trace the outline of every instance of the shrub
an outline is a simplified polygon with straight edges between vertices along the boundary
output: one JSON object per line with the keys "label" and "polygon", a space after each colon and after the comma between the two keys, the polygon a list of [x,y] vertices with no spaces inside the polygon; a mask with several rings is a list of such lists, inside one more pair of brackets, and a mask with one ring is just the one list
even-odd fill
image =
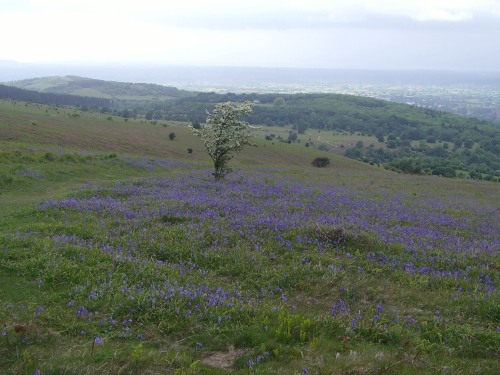
{"label": "shrub", "polygon": [[312,165],[315,167],[321,168],[322,167],[327,167],[330,163],[330,159],[326,157],[317,157],[312,161]]}

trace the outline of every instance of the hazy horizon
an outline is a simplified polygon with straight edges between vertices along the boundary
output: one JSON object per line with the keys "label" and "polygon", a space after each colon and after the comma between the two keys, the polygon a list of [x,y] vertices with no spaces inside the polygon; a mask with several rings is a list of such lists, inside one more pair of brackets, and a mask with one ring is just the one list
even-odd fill
{"label": "hazy horizon", "polygon": [[216,66],[141,64],[50,64],[22,63],[0,60],[0,82],[6,83],[21,80],[54,76],[76,76],[113,81],[151,83],[186,87],[192,84],[196,85],[201,83],[233,86],[249,84],[259,85],[264,83],[301,84],[313,85],[318,82],[324,85],[345,83],[382,84],[457,85],[463,84],[486,85],[500,87],[500,71],[483,71],[412,69],[359,69],[313,68],[266,67]]}

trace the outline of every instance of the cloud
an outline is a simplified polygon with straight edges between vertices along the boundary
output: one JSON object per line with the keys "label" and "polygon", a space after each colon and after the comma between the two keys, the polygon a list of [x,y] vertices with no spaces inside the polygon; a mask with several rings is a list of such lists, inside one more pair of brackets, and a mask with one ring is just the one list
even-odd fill
{"label": "cloud", "polygon": [[500,1],[494,0],[429,0],[407,1],[367,0],[365,2],[365,9],[370,13],[394,16],[400,16],[420,21],[447,21],[454,22],[465,21],[488,14],[498,17],[500,16]]}
{"label": "cloud", "polygon": [[66,11],[92,14],[106,14],[110,17],[119,17],[132,20],[140,19],[146,22],[154,22],[167,26],[171,26],[208,29],[280,29],[334,27],[343,26],[347,24],[357,24],[370,23],[372,19],[408,19],[420,22],[436,21],[451,22],[461,22],[487,16],[500,18],[500,1],[496,0],[327,0],[187,0],[174,1],[153,0],[30,0],[35,9],[47,11]]}
{"label": "cloud", "polygon": [[184,43],[195,38],[194,32],[183,32],[183,39],[179,38],[179,33],[174,30],[140,22],[120,19],[111,19],[105,15],[98,14],[91,18],[82,13],[64,11],[42,12],[28,14],[0,13],[0,34],[10,36],[2,39],[2,49],[0,57],[15,59],[19,61],[31,61],[35,59],[40,62],[72,61],[91,61],[97,59],[101,61],[125,59],[130,60],[158,58],[159,51],[165,52],[170,49],[181,50]]}
{"label": "cloud", "polygon": [[500,1],[486,0],[399,0],[395,1],[383,0],[183,0],[174,1],[152,0],[19,0],[15,9],[0,7],[0,34],[4,35],[0,58],[21,61],[54,62],[149,62],[174,64],[321,67],[419,67],[442,68],[468,64],[472,68],[482,65],[498,66],[500,51],[496,38],[500,33]]}

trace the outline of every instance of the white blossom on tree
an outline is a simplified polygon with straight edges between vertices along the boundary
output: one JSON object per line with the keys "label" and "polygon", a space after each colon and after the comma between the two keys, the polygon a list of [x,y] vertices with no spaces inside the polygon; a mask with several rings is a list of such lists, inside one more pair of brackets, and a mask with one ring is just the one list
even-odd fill
{"label": "white blossom on tree", "polygon": [[244,145],[254,145],[248,140],[251,136],[249,129],[249,124],[240,118],[249,115],[252,111],[252,102],[246,101],[242,103],[226,102],[216,104],[212,114],[207,109],[206,113],[207,117],[206,122],[200,129],[196,129],[190,126],[193,133],[201,138],[207,151],[213,162],[214,168],[214,177],[217,181],[223,179],[231,170],[227,165],[235,153],[241,151]]}

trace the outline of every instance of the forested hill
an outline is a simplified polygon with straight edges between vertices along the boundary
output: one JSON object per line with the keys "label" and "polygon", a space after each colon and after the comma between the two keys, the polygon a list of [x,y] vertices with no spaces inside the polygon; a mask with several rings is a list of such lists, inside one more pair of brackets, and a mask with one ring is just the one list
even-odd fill
{"label": "forested hill", "polygon": [[[249,100],[255,103],[252,116],[248,120],[252,123],[257,124],[285,126],[289,124],[298,128],[329,129],[341,129],[349,131],[358,131],[384,135],[394,132],[408,139],[421,139],[425,133],[433,133],[426,127],[444,127],[443,132],[452,136],[469,129],[489,129],[493,132],[497,132],[497,127],[487,122],[475,119],[468,118],[444,112],[371,98],[339,94],[291,94],[287,95],[271,94],[230,94],[200,93],[195,96],[162,103],[156,102],[150,104],[155,113],[171,119],[203,121],[205,116],[205,108],[210,108],[216,103],[226,101],[242,101]],[[450,137],[445,136],[442,140],[451,141]]]}
{"label": "forested hill", "polygon": [[290,125],[300,133],[308,129],[341,130],[359,132],[394,141],[396,146],[406,145],[409,141],[450,142],[459,146],[466,142],[480,143],[481,147],[489,151],[500,154],[500,129],[495,125],[487,122],[429,109],[384,101],[372,98],[335,94],[301,94],[289,95],[263,94],[221,95],[210,93],[201,93],[196,96],[162,103],[151,104],[156,116],[172,120],[204,121],[206,108],[211,108],[214,103],[231,100],[236,101],[251,100],[254,104],[252,116],[247,119],[251,124],[286,126]]}

